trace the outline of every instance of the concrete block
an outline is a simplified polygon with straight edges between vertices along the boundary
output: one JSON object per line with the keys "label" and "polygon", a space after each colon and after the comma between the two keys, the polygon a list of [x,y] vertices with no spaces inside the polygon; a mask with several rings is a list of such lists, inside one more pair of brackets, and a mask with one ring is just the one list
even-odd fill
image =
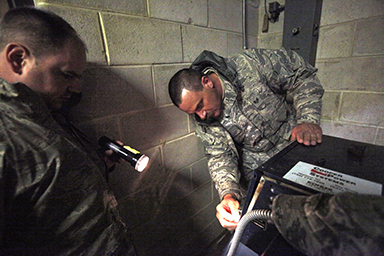
{"label": "concrete block", "polygon": [[319,59],[324,58],[328,58],[347,57],[351,56],[353,44],[354,37],[354,33],[355,25],[353,24],[339,24],[341,25],[322,27],[320,28],[318,45],[317,50],[317,58]]}
{"label": "concrete block", "polygon": [[172,203],[185,197],[190,193],[191,193],[193,189],[192,178],[191,169],[192,168],[188,167],[175,172],[174,173],[172,181],[167,189],[167,195],[163,201],[162,203],[167,204],[172,204]]}
{"label": "concrete block", "polygon": [[[212,202],[206,206],[192,218],[193,221],[195,226],[198,227],[198,231],[194,239],[198,245],[199,244],[203,242],[207,244],[211,244],[219,234],[220,235],[223,231],[222,227],[221,230],[216,228],[216,224],[213,228],[214,223],[219,223],[217,219],[215,218],[216,216],[216,205],[218,205],[214,202]],[[205,253],[201,254],[198,255],[218,255],[216,254],[210,254]],[[205,239],[205,241],[201,241],[201,239]]]}
{"label": "concrete block", "polygon": [[367,91],[384,92],[383,80],[384,68],[384,57],[373,57],[371,58],[356,58],[338,59],[323,61],[319,61],[315,64],[318,69],[317,74],[323,86],[326,90],[352,90]]}
{"label": "concrete block", "polygon": [[377,136],[375,142],[376,145],[379,145],[384,146],[384,128],[378,128]]}
{"label": "concrete block", "polygon": [[[180,245],[178,249],[177,247],[177,254],[171,253],[174,255],[206,255],[201,253],[204,247],[205,249],[209,244],[209,238],[207,237],[203,238],[200,233],[200,231],[197,227],[193,227],[193,223],[192,220],[188,220],[189,222],[187,226],[185,222],[184,224],[177,228],[180,228],[183,235],[183,236],[178,238]],[[197,236],[200,242],[199,244],[196,240]],[[203,240],[205,241],[200,241]]]}
{"label": "concrete block", "polygon": [[102,14],[103,24],[106,36],[110,61],[110,65],[140,64],[153,63],[160,63],[181,62],[182,58],[181,37],[180,26],[176,24],[142,18],[136,18],[114,14]]}
{"label": "concrete block", "polygon": [[[175,200],[170,204],[162,204],[154,221],[154,226],[153,224],[147,227],[147,233],[149,229],[152,233],[145,236],[151,238],[151,242],[142,245],[145,247],[149,244],[152,244],[147,252],[140,255],[197,255],[195,250],[201,247],[206,247],[210,244],[205,239],[199,243],[194,243],[195,249],[188,252],[187,253],[181,249],[181,246],[190,242],[194,239],[199,232],[199,226],[190,218],[193,216],[199,211],[195,203],[203,200],[199,198],[195,201],[195,199],[192,195],[196,192],[192,192],[186,197],[181,200]],[[156,232],[156,235],[152,234]]]}
{"label": "concrete block", "polygon": [[[119,121],[117,117],[107,117],[109,118],[96,119],[89,122],[83,122],[79,124],[79,129],[87,135],[87,137],[97,145],[97,142],[100,137],[104,135],[110,138],[118,140],[121,140],[121,137],[119,133]],[[77,121],[78,122],[82,122],[81,118],[75,117]]]}
{"label": "concrete block", "polygon": [[130,230],[131,238],[135,245],[136,249],[136,255],[167,255],[168,251],[168,246],[163,248],[159,246],[164,244],[160,239],[164,234],[163,226],[156,222],[152,220],[146,222],[141,225],[135,225],[135,223],[130,224],[135,228],[132,230]]}
{"label": "concrete block", "polygon": [[243,51],[243,39],[242,35],[236,34],[228,33],[227,37],[228,39],[228,56],[232,56]]}
{"label": "concrete block", "polygon": [[[223,228],[220,224],[216,218],[215,220],[211,221],[208,226],[204,229],[205,236],[210,237],[216,237],[215,243],[219,243],[218,242],[217,238],[222,238],[223,236]],[[219,247],[218,249],[218,253],[222,253],[222,252]]]}
{"label": "concrete block", "polygon": [[340,103],[340,99],[341,93],[339,92],[328,92],[326,91],[323,97],[323,98],[322,119],[327,120],[338,120],[338,114]]}
{"label": "concrete block", "polygon": [[[185,197],[179,200],[174,200],[172,201],[172,197],[171,197],[165,201],[167,202],[173,201],[166,204],[162,202],[161,209],[162,214],[158,216],[158,221],[161,221],[161,225],[167,224],[173,228],[176,228],[181,226],[188,226],[191,228],[190,230],[196,231],[195,227],[192,226],[190,221],[191,217],[195,215],[197,211],[193,204],[192,205],[189,196],[194,192],[191,192]],[[153,255],[152,253],[148,255]],[[190,237],[192,236],[187,236]]]}
{"label": "concrete block", "polygon": [[238,0],[216,0],[214,1],[208,1],[209,17],[209,27],[221,29],[241,33],[242,31],[242,2]]}
{"label": "concrete block", "polygon": [[371,17],[380,16],[384,15],[384,5],[382,1],[374,0],[367,0],[363,1],[359,0],[329,0],[323,1],[322,10],[321,22],[320,23],[322,26],[325,25],[333,24],[363,19]]}
{"label": "concrete block", "polygon": [[282,33],[277,33],[279,34],[273,34],[263,35],[259,36],[259,38],[257,46],[258,48],[271,49],[278,49],[282,47],[283,35]]}
{"label": "concrete block", "polygon": [[134,229],[131,228],[132,239],[136,247],[136,251],[138,255],[197,255],[195,254],[184,254],[180,253],[180,246],[184,243],[197,232],[197,229],[193,226],[191,221],[188,221],[190,214],[191,205],[186,203],[182,204],[175,203],[168,205],[160,205],[160,207],[151,210],[155,216],[146,222],[139,225],[136,223],[131,223]]}
{"label": "concrete block", "polygon": [[165,167],[172,170],[178,170],[195,162],[205,157],[203,150],[203,147],[200,141],[194,134],[182,138],[171,142],[167,142],[163,147],[164,151],[164,157]]}
{"label": "concrete block", "polygon": [[[213,201],[205,207],[199,215],[198,217],[194,219],[201,223],[204,223],[205,225],[206,226],[201,229],[206,230],[210,225],[211,227],[213,221],[213,223],[217,223],[219,225],[214,225],[213,229],[209,228],[211,230],[207,232],[211,232],[214,234],[216,234],[216,236],[211,236],[213,237],[217,237],[217,234],[224,232],[221,226],[216,218],[216,207],[219,202],[217,201]],[[205,221],[210,219],[212,219],[212,222],[210,222]],[[220,227],[219,228],[219,229],[216,228]]]}
{"label": "concrete block", "polygon": [[[211,199],[209,189],[209,185],[206,185],[192,191],[184,196],[180,200],[172,196],[169,190],[167,194],[167,199],[162,201],[162,205],[160,206],[160,210],[164,210],[168,215],[162,215],[158,216],[158,221],[162,221],[163,224],[167,223],[176,227],[182,225],[191,226],[189,227],[195,231],[198,231],[197,225],[189,225],[192,224],[197,224],[189,221],[211,202]],[[176,180],[172,182],[173,184]]]}
{"label": "concrete block", "polygon": [[[353,51],[353,56],[372,55],[384,55],[384,17],[378,17],[380,18],[366,20],[362,20],[356,24],[356,33],[354,46]],[[384,3],[381,4],[384,6]]]}
{"label": "concrete block", "polygon": [[191,167],[192,175],[192,185],[194,189],[195,189],[205,184],[211,180],[211,176],[210,176],[208,168],[207,160],[205,157],[204,159],[196,163]]}
{"label": "concrete block", "polygon": [[195,131],[196,129],[196,123],[193,118],[192,115],[188,115],[189,133],[190,131],[191,133]]}
{"label": "concrete block", "polygon": [[2,16],[9,10],[9,6],[7,1],[0,1],[0,17],[4,17]]}
{"label": "concrete block", "polygon": [[342,102],[340,112],[341,115],[340,118],[341,121],[352,122],[364,124],[380,125],[383,126],[384,124],[384,114],[383,116],[384,108],[384,94],[367,93],[349,92],[344,92],[342,98]]}
{"label": "concrete block", "polygon": [[376,132],[376,128],[369,126],[362,125],[356,124],[346,123],[327,121],[322,121],[321,126],[324,134],[327,135],[338,137],[350,140],[363,142],[370,143],[374,143]]}
{"label": "concrete block", "polygon": [[[122,140],[134,146],[144,148],[148,148],[159,145],[165,142],[187,134],[187,115],[173,106],[168,106],[166,107],[158,108],[135,112],[125,115],[120,117],[121,123]],[[179,151],[184,148],[180,145]]]}
{"label": "concrete block", "polygon": [[76,110],[77,115],[87,119],[103,117],[125,113],[132,111],[154,107],[154,98],[151,77],[151,68],[148,66],[141,67],[120,68],[102,67],[92,67],[88,69],[84,75],[83,98]]}
{"label": "concrete block", "polygon": [[35,4],[49,3],[58,4],[70,5],[80,7],[93,8],[105,11],[111,11],[122,12],[137,15],[141,15],[143,16],[147,14],[146,5],[146,1],[144,0],[117,1],[95,0],[91,1],[87,0],[35,0]]}
{"label": "concrete block", "polygon": [[[132,238],[137,246],[137,251],[139,255],[181,255],[186,256],[201,255],[199,250],[205,249],[210,245],[210,241],[216,237],[203,236],[199,229],[189,217],[192,216],[195,209],[193,203],[194,201],[186,199],[187,200],[178,201],[168,205],[162,205],[157,211],[156,217],[152,220],[139,226],[132,231]],[[189,243],[191,239],[199,237],[198,242],[192,242],[189,252],[182,248],[182,246]]]}
{"label": "concrete block", "polygon": [[227,49],[227,36],[226,32],[217,31],[213,30],[200,28],[191,26],[182,26],[183,50],[183,62],[191,62],[204,50],[208,50],[212,51],[221,56],[226,57],[228,56]]}
{"label": "concrete block", "polygon": [[[123,163],[118,165],[116,169],[109,176],[109,183],[118,201],[120,214],[123,220],[127,225],[130,230],[149,221],[155,217],[161,201],[162,196],[161,192],[163,187],[166,186],[167,176],[161,170],[149,169],[145,170],[141,173],[136,171],[127,163]],[[159,151],[159,148],[147,153],[152,156],[154,152]],[[151,161],[158,161],[153,157],[151,157]]]}
{"label": "concrete block", "polygon": [[192,206],[194,210],[194,215],[201,211],[205,207],[212,202],[211,188],[210,183],[206,183],[197,189],[196,189],[186,197],[186,201],[190,203]]}
{"label": "concrete block", "polygon": [[169,96],[168,89],[168,84],[172,76],[178,71],[183,68],[186,68],[190,66],[188,65],[156,65],[153,67],[154,73],[155,94],[156,96],[156,106],[160,106],[168,104],[173,104]]}
{"label": "concrete block", "polygon": [[136,149],[150,157],[150,162],[147,168],[142,172],[137,172],[131,164],[127,162],[123,162],[120,164],[116,165],[115,170],[109,174],[109,182],[118,200],[130,201],[142,205],[137,210],[142,216],[147,215],[151,215],[147,208],[147,207],[156,205],[160,202],[158,199],[164,197],[161,193],[163,187],[169,184],[169,174],[163,171],[162,170],[160,148],[158,147],[143,151],[138,148]]}
{"label": "concrete block", "polygon": [[99,64],[106,64],[106,58],[105,51],[103,46],[101,32],[99,24],[99,20],[97,12],[88,10],[83,10],[74,8],[70,8],[61,6],[42,5],[43,8],[53,12],[57,14],[67,21],[77,32],[80,36],[87,46],[87,61],[92,62]]}
{"label": "concrete block", "polygon": [[222,255],[223,252],[218,250],[212,252],[211,247],[213,243],[217,242],[217,239],[221,236],[223,232],[223,227],[219,226],[219,222],[215,219],[216,220],[211,220],[211,218],[206,220],[199,224],[204,224],[205,228],[197,230],[194,234],[195,235],[193,241],[184,245],[180,251],[180,255],[185,255],[183,256],[191,255],[189,256],[196,255]]}
{"label": "concrete block", "polygon": [[214,217],[216,213],[216,204],[215,202],[211,202],[207,205],[192,218],[194,223],[199,226],[199,230],[204,230],[210,223],[206,221],[213,218],[211,217]]}
{"label": "concrete block", "polygon": [[[180,242],[180,247],[185,244],[190,244],[199,233],[199,226],[195,225],[195,224],[192,217],[191,219],[190,216],[185,216],[186,221],[181,225],[175,228],[183,235],[179,238]],[[192,247],[189,251],[185,251],[184,249],[178,248],[178,254],[176,255],[201,255],[195,252],[200,250],[200,246],[196,246],[195,242]],[[205,247],[208,243],[204,243]]]}
{"label": "concrete block", "polygon": [[207,0],[197,0],[193,1],[185,0],[149,0],[149,12],[151,17],[168,20],[190,24],[192,24],[206,27],[208,23],[207,19],[208,15],[207,4]]}

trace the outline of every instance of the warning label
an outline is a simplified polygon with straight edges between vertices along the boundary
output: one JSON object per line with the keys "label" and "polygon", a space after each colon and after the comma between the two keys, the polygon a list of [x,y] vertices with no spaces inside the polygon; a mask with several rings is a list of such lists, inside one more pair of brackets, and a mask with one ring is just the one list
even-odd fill
{"label": "warning label", "polygon": [[315,190],[325,193],[335,194],[343,192],[353,192],[361,194],[380,195],[382,194],[382,184],[377,183],[366,180],[352,176],[316,166],[300,161],[287,173],[285,174],[283,178]]}

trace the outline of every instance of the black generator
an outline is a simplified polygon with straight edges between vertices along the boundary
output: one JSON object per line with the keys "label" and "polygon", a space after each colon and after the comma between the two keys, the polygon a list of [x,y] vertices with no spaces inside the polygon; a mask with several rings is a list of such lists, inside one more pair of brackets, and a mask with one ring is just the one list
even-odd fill
{"label": "black generator", "polygon": [[[295,141],[254,171],[253,177],[250,183],[242,212],[242,216],[248,212],[258,209],[271,209],[272,200],[277,194],[309,195],[321,192],[335,194],[346,191],[368,194],[383,195],[382,188],[384,181],[384,146],[373,145],[324,135],[322,143],[315,146],[306,146]],[[289,244],[279,233],[274,225],[262,220],[254,220],[247,225],[243,232],[235,255],[240,256],[297,256],[304,255]]]}

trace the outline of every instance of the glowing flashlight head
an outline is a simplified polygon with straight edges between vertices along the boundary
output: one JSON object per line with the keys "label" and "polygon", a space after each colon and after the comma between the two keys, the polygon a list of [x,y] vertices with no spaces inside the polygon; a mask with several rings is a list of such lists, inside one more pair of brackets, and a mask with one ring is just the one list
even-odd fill
{"label": "glowing flashlight head", "polygon": [[149,157],[145,155],[142,155],[138,160],[135,166],[135,170],[139,171],[137,172],[142,172],[147,166],[149,162]]}
{"label": "glowing flashlight head", "polygon": [[112,149],[114,153],[115,153],[121,158],[129,162],[138,172],[142,172],[147,166],[149,162],[149,157],[141,153],[135,149],[130,147],[126,145],[126,146],[121,145],[115,141],[112,140],[105,136],[102,136],[99,140],[99,144],[104,148],[108,149]]}

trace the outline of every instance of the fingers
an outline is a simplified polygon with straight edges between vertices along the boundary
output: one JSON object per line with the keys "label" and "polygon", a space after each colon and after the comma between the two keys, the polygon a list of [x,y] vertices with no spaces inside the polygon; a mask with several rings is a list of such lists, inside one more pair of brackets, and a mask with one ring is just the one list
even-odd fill
{"label": "fingers", "polygon": [[322,142],[322,132],[321,127],[315,124],[307,123],[303,123],[295,126],[293,130],[292,129],[291,141],[297,140],[300,143],[302,143],[307,146],[313,145],[312,146]]}
{"label": "fingers", "polygon": [[315,132],[310,134],[310,144],[314,146],[315,145],[322,142],[322,133],[320,133],[316,131]]}
{"label": "fingers", "polygon": [[316,142],[318,143],[322,143],[322,130],[320,126],[317,127],[319,128],[316,132]]}
{"label": "fingers", "polygon": [[307,131],[303,133],[303,139],[301,143],[302,143],[307,146],[312,145],[316,145],[316,134],[313,134],[312,131]]}
{"label": "fingers", "polygon": [[216,216],[219,221],[221,226],[224,228],[225,228],[230,231],[235,230],[238,224],[238,223],[228,221],[222,217],[218,212],[216,215]]}
{"label": "fingers", "polygon": [[305,131],[304,138],[304,144],[308,146],[311,145],[313,146],[317,144],[322,142],[322,131],[320,127],[320,126],[312,124],[311,124],[306,132]]}
{"label": "fingers", "polygon": [[238,201],[232,198],[228,199],[223,199],[223,200],[216,208],[217,211],[216,216],[220,223],[223,227],[228,229],[229,230],[234,230],[237,226],[238,223],[240,219],[240,215],[238,209],[239,209],[239,205]]}

